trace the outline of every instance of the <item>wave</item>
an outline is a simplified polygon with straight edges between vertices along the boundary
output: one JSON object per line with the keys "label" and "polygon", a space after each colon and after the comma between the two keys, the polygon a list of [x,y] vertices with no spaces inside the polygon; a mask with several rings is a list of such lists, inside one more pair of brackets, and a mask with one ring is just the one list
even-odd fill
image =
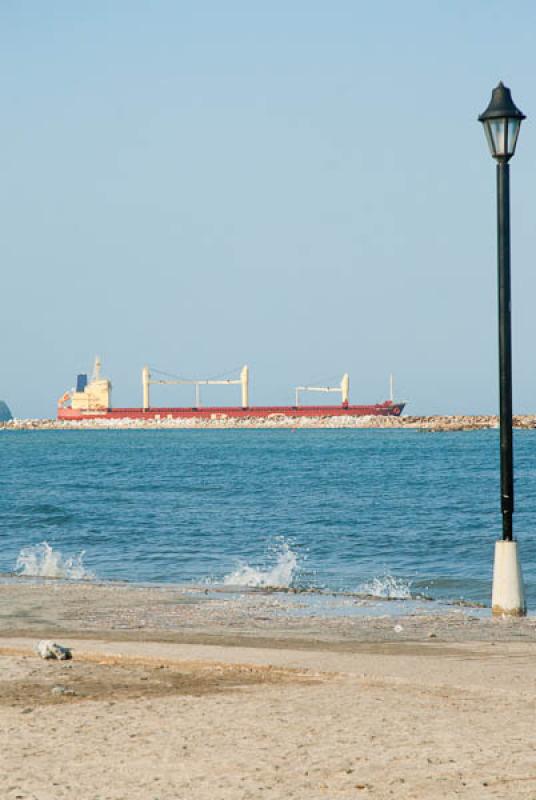
{"label": "wave", "polygon": [[298,556],[286,542],[282,541],[275,547],[276,560],[274,565],[266,569],[244,563],[240,564],[236,570],[224,577],[223,584],[229,586],[237,586],[253,588],[290,588],[298,567]]}
{"label": "wave", "polygon": [[413,598],[411,590],[412,582],[386,574],[386,575],[375,577],[371,580],[360,585],[357,590],[357,594],[375,598],[393,600],[409,600]]}
{"label": "wave", "polygon": [[24,547],[20,551],[16,561],[15,570],[16,574],[21,576],[79,580],[92,580],[96,577],[94,573],[86,569],[83,563],[85,552],[81,551],[78,555],[64,557],[59,550],[55,550],[45,541],[40,544]]}

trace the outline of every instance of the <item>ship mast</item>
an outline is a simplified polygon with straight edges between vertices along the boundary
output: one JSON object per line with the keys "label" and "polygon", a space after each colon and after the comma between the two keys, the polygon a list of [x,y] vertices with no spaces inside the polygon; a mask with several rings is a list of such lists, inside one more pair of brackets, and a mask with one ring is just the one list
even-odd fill
{"label": "ship mast", "polygon": [[101,362],[100,356],[96,356],[94,364],[93,378],[94,382],[100,380]]}

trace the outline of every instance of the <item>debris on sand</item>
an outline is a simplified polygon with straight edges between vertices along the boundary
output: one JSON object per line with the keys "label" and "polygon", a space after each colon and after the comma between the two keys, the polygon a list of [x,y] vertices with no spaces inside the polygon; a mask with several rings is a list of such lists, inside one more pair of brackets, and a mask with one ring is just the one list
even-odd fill
{"label": "debris on sand", "polygon": [[58,696],[75,696],[76,694],[75,690],[71,688],[60,685],[57,685],[52,688],[51,693]]}
{"label": "debris on sand", "polygon": [[49,640],[41,640],[38,644],[36,648],[38,654],[44,659],[67,660],[72,659],[72,653],[70,649]]}

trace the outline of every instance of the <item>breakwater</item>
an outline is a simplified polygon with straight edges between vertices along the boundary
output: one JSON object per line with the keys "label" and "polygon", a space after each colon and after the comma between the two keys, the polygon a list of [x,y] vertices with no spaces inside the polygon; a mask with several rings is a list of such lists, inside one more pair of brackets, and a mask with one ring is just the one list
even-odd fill
{"label": "breakwater", "polygon": [[[79,421],[67,421],[51,419],[13,419],[0,424],[0,431],[21,430],[40,430],[151,429],[323,429],[416,429],[428,432],[444,432],[492,429],[499,427],[497,415],[443,415],[394,417],[390,416],[344,416],[288,417],[281,414],[271,414],[264,418],[255,417],[233,418],[220,414],[214,414],[210,419],[162,417],[158,419],[91,419]],[[514,427],[518,429],[536,429],[536,414],[532,415],[519,415],[514,417]]]}

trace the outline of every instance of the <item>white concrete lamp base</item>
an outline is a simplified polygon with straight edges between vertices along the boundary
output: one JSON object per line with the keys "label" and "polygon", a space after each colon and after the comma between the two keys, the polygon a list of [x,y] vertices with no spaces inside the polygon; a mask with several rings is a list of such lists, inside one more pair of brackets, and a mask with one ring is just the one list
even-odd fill
{"label": "white concrete lamp base", "polygon": [[517,541],[506,541],[502,540],[496,542],[493,576],[492,603],[492,614],[498,616],[526,616],[526,607],[523,580],[517,545]]}

